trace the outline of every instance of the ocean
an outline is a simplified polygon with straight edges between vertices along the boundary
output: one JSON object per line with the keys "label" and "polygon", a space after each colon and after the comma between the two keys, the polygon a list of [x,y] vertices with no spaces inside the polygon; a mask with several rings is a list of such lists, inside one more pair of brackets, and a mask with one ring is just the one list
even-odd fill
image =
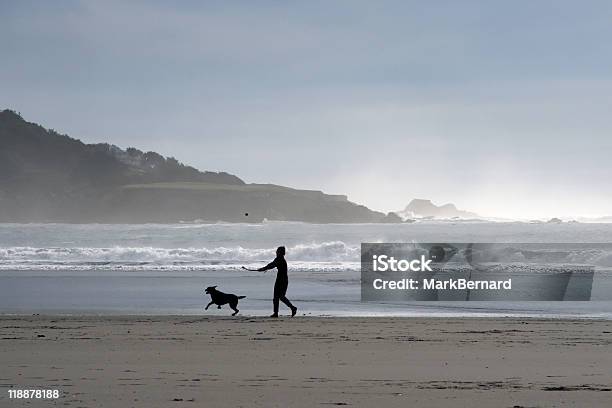
{"label": "ocean", "polygon": [[[424,221],[411,224],[311,224],[287,222],[270,222],[259,224],[148,224],[140,225],[62,224],[0,224],[0,313],[119,314],[143,314],[230,315],[229,308],[202,310],[210,299],[202,293],[205,287],[217,285],[219,290],[246,296],[238,305],[242,315],[270,315],[275,271],[265,273],[242,271],[241,266],[256,268],[272,261],[276,246],[286,245],[290,282],[287,295],[299,308],[299,314],[323,316],[515,316],[593,318],[612,319],[612,302],[603,300],[612,290],[612,253],[588,251],[578,254],[579,261],[595,265],[597,269],[593,285],[593,301],[537,302],[476,301],[464,302],[360,302],[360,246],[362,242],[391,242],[608,243],[612,242],[612,224],[586,224],[580,223],[546,224],[478,222]],[[288,313],[281,303],[281,312]]]}

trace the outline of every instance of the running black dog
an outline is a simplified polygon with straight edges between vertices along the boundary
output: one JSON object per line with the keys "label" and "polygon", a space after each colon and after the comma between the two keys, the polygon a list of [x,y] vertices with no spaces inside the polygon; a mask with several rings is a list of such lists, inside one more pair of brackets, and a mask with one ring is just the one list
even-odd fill
{"label": "running black dog", "polygon": [[247,297],[245,296],[239,296],[232,294],[227,294],[217,290],[216,287],[218,286],[213,286],[205,288],[205,293],[211,295],[211,302],[206,306],[205,310],[207,310],[211,304],[216,304],[220,310],[221,306],[229,303],[230,308],[235,312],[231,315],[234,316],[240,311],[237,308],[238,300]]}

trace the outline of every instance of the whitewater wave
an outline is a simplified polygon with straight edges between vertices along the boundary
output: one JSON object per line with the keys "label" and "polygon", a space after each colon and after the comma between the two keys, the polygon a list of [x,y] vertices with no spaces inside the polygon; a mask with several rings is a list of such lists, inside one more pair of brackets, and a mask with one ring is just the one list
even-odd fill
{"label": "whitewater wave", "polygon": [[[257,268],[263,264],[254,264],[244,263],[240,264],[191,262],[187,263],[168,263],[164,264],[143,262],[139,263],[117,262],[26,262],[28,263],[10,264],[12,263],[0,264],[0,271],[179,271],[242,271],[242,265],[251,268]],[[359,272],[360,268],[360,263],[355,263],[313,262],[309,263],[297,262],[291,262],[290,268],[296,271],[329,273],[330,272]]]}
{"label": "whitewater wave", "polygon": [[[0,270],[27,270],[42,269],[47,270],[94,269],[109,270],[113,269],[134,270],[156,269],[161,270],[183,270],[238,269],[243,265],[253,265],[271,261],[275,255],[275,250],[268,248],[245,248],[240,246],[230,247],[200,248],[116,247],[105,248],[83,247],[12,247],[0,248]],[[352,246],[340,241],[318,243],[302,244],[288,247],[287,252],[291,255],[292,267],[308,270],[339,270],[344,269],[359,270],[360,246]]]}
{"label": "whitewater wave", "polygon": [[[258,267],[272,260],[276,254],[274,248],[247,248],[240,246],[198,247],[184,248],[139,247],[42,247],[16,246],[14,247],[0,247],[0,270],[96,270],[197,270],[238,269],[242,266]],[[351,245],[341,241],[329,241],[298,244],[286,247],[291,268],[314,271],[360,270],[360,245]],[[504,263],[525,264],[584,264],[608,268],[612,267],[612,250],[608,248],[588,248],[556,250],[524,250],[511,245],[496,248],[493,254],[495,259],[482,259],[483,262],[492,261]]]}

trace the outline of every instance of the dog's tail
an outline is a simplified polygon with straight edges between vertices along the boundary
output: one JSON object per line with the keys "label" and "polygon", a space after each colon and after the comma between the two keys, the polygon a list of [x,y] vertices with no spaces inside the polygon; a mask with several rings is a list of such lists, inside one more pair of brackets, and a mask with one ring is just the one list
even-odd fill
{"label": "dog's tail", "polygon": [[238,299],[242,299],[246,297],[247,296],[237,296]]}

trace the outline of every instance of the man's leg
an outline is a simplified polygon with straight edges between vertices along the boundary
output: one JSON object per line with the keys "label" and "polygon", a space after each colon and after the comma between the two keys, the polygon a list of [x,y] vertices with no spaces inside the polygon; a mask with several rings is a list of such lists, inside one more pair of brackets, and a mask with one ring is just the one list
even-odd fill
{"label": "man's leg", "polygon": [[284,294],[281,298],[280,296],[280,301],[281,301],[287,306],[291,309],[294,307],[289,300]]}
{"label": "man's leg", "polygon": [[289,300],[284,294],[280,299],[284,304],[290,308],[292,312],[291,316],[293,317],[296,315],[297,311],[297,307],[293,306]]}
{"label": "man's leg", "polygon": [[278,315],[279,305],[279,297],[276,296],[276,293],[273,299],[273,316],[277,316]]}
{"label": "man's leg", "polygon": [[287,285],[282,281],[279,281],[278,278],[275,282],[274,287],[273,308],[274,308],[273,315],[270,317],[276,317],[278,316],[279,306],[279,299],[285,295]]}

